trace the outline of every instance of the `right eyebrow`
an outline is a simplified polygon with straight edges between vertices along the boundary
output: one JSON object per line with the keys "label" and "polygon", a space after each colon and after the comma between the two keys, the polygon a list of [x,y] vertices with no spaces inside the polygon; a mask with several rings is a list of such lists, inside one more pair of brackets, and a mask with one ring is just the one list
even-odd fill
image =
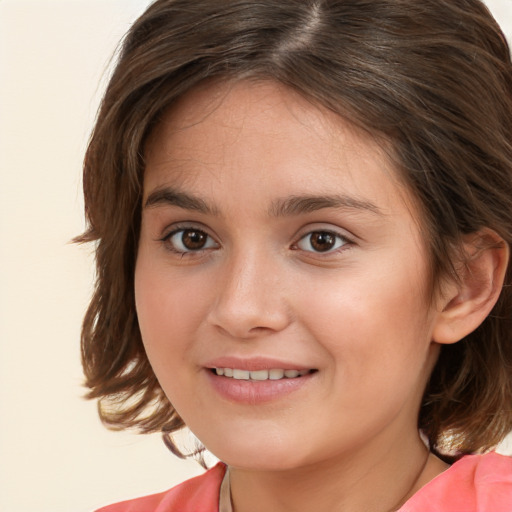
{"label": "right eyebrow", "polygon": [[168,205],[175,206],[183,209],[196,211],[205,214],[218,216],[219,214],[217,209],[208,205],[207,202],[202,199],[185,193],[170,187],[161,187],[163,188],[158,188],[149,194],[144,204],[144,208],[149,208]]}

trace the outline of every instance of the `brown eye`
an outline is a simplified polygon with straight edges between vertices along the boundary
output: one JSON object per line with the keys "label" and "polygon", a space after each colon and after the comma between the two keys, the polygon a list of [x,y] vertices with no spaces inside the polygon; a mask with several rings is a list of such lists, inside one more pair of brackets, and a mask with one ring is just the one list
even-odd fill
{"label": "brown eye", "polygon": [[323,252],[330,250],[335,244],[336,239],[331,233],[323,232],[319,232],[317,233],[313,233],[310,237],[310,244],[316,251]]}
{"label": "brown eye", "polygon": [[204,232],[193,230],[186,230],[182,232],[181,240],[184,247],[190,250],[198,250],[203,248],[206,243],[208,236]]}
{"label": "brown eye", "polygon": [[300,249],[311,252],[324,253],[341,247],[348,242],[345,238],[338,234],[327,231],[315,231],[306,235],[299,241],[297,245]]}
{"label": "brown eye", "polygon": [[208,234],[201,230],[191,228],[187,229],[180,229],[172,233],[166,240],[170,247],[174,252],[183,253],[193,252],[218,247],[215,242]]}

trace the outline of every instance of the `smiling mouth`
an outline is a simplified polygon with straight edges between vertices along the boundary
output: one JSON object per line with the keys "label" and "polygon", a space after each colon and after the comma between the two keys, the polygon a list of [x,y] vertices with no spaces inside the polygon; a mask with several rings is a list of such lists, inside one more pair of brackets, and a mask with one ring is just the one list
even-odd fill
{"label": "smiling mouth", "polygon": [[277,380],[286,379],[295,379],[318,371],[314,369],[298,370],[288,370],[280,369],[260,370],[252,371],[233,368],[212,368],[211,371],[218,376],[221,376],[236,380],[255,381]]}

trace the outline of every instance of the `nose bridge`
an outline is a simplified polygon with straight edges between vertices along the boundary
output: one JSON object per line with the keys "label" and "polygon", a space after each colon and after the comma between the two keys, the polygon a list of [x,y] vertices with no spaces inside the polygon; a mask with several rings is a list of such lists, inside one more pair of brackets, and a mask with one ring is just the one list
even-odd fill
{"label": "nose bridge", "polygon": [[280,280],[279,266],[275,256],[259,247],[252,246],[237,250],[233,250],[231,255],[224,261],[219,282],[218,294],[211,315],[212,322],[218,327],[232,336],[239,338],[251,337],[266,331],[278,331],[284,328],[288,323],[288,313],[283,287],[279,285]]}

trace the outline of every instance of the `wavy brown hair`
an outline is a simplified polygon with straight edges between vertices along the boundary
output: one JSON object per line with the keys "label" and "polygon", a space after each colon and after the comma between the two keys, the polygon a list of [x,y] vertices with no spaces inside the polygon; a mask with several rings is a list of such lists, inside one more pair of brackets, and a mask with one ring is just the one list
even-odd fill
{"label": "wavy brown hair", "polygon": [[[82,327],[82,358],[89,398],[98,398],[100,417],[109,428],[136,428],[143,433],[162,430],[170,435],[184,424],[158,384],[144,351],[135,311],[134,274],[140,226],[145,142],[164,111],[183,95],[205,80],[269,79],[287,85],[316,104],[322,105],[390,144],[398,170],[423,211],[422,225],[429,248],[433,281],[452,272],[452,253],[462,235],[488,227],[512,245],[512,65],[506,39],[484,4],[476,0],[156,0],[135,23],[124,40],[90,140],[84,164],[85,210],[89,228],[77,241],[96,243],[96,287]],[[509,267],[503,292],[490,316],[471,334],[459,343],[444,346],[424,394],[417,424],[429,439],[432,452],[447,456],[483,451],[497,444],[512,427],[512,274]],[[170,436],[167,444],[176,451]]]}

